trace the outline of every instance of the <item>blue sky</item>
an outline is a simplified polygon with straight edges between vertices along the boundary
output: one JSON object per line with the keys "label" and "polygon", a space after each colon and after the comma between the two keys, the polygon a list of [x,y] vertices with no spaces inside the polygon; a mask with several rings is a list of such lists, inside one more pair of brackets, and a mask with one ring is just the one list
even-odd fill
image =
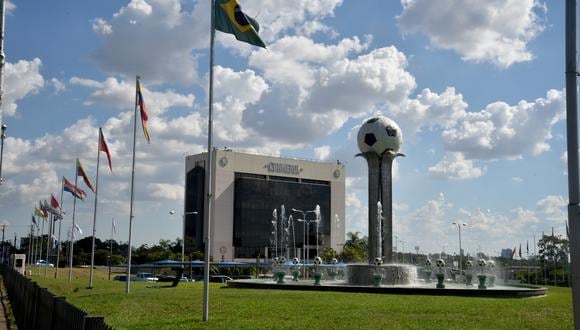
{"label": "blue sky", "polygon": [[[363,120],[378,112],[393,119],[403,129],[405,157],[396,160],[394,188],[394,231],[409,250],[458,252],[457,229],[451,223],[456,220],[469,224],[462,232],[464,250],[471,253],[479,249],[494,254],[541,236],[542,231],[563,234],[567,206],[564,82],[564,3],[528,0],[467,1],[449,0],[354,1],[350,0],[240,1],[245,12],[259,20],[267,51],[235,41],[234,37],[217,32],[215,79],[215,145],[248,152],[333,161],[338,159],[347,164],[347,231],[367,232],[366,163],[356,155],[356,133]],[[98,126],[102,126],[112,152],[114,176],[101,164],[100,174],[97,237],[109,238],[111,218],[117,221],[117,240],[128,240],[132,122],[135,76],[140,74],[150,115],[150,146],[138,131],[134,236],[135,245],[180,237],[185,155],[201,152],[206,149],[209,27],[209,1],[148,0],[91,2],[81,4],[72,0],[55,3],[9,2],[5,33],[6,70],[3,120],[8,126],[2,174],[5,180],[0,192],[0,222],[7,224],[7,232],[25,236],[34,204],[60,192],[60,177],[74,178],[74,161],[79,156],[90,175],[95,175]],[[77,220],[86,236],[92,227],[93,196],[77,206]],[[64,195],[64,210],[71,211],[72,197]],[[65,229],[72,219],[65,216]]]}

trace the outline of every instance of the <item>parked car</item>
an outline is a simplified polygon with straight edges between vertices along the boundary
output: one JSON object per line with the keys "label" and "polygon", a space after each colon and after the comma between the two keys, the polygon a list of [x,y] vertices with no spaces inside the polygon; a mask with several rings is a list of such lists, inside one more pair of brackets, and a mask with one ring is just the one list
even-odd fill
{"label": "parked car", "polygon": [[140,272],[138,273],[137,273],[134,279],[131,280],[137,281],[158,282],[158,279],[154,274],[145,272]]}
{"label": "parked car", "polygon": [[210,282],[224,283],[229,281],[233,280],[231,277],[223,275],[211,275],[210,278]]}
{"label": "parked car", "polygon": [[117,281],[126,281],[127,279],[127,275],[116,275],[113,279]]}
{"label": "parked car", "polygon": [[48,261],[43,260],[39,260],[34,264],[38,267],[54,267],[54,265],[53,264],[48,262]]}

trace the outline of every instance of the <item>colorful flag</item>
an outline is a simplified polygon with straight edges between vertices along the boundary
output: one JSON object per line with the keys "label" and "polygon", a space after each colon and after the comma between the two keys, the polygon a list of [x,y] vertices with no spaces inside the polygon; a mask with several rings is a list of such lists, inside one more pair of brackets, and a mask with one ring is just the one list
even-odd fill
{"label": "colorful flag", "polygon": [[37,223],[34,215],[32,215],[32,223],[38,227],[38,223]]}
{"label": "colorful flag", "polygon": [[526,252],[529,256],[529,243],[527,239],[526,244]]}
{"label": "colorful flag", "polygon": [[143,99],[142,90],[139,77],[137,77],[136,90],[136,106],[140,107],[140,112],[143,131],[145,137],[148,143],[150,143],[150,138],[147,127],[148,116],[145,104]]}
{"label": "colorful flag", "polygon": [[84,181],[87,186],[91,191],[95,192],[95,190],[92,184],[81,163],[79,159],[77,157],[77,164],[76,162],[77,168],[77,176],[82,176]]}
{"label": "colorful flag", "polygon": [[70,193],[75,197],[79,199],[83,200],[87,195],[85,191],[77,187],[69,181],[64,177],[63,178],[63,187],[64,191],[66,191]]}
{"label": "colorful flag", "polygon": [[61,208],[60,207],[60,205],[57,199],[51,194],[51,204],[52,208],[57,209]]}
{"label": "colorful flag", "polygon": [[108,146],[102,132],[102,128],[99,128],[99,151],[105,152],[107,156],[108,160],[108,162],[111,173],[113,173],[112,167],[111,158]]}
{"label": "colorful flag", "polygon": [[37,207],[35,207],[34,215],[40,217],[44,217],[44,214],[42,210]]}
{"label": "colorful flag", "polygon": [[215,0],[215,14],[214,19],[215,29],[225,33],[232,34],[236,37],[236,39],[256,46],[266,48],[265,44],[261,39],[258,33],[259,31],[259,26],[258,22],[248,16],[243,12],[239,3],[235,0]]}

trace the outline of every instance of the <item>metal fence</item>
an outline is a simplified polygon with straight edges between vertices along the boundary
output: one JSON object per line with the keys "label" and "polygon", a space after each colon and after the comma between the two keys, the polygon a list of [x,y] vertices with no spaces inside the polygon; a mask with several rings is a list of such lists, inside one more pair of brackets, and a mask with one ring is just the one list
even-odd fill
{"label": "metal fence", "polygon": [[50,329],[109,330],[113,328],[105,323],[103,317],[93,316],[89,316],[82,310],[67,302],[64,297],[58,297],[49,292],[46,288],[41,288],[36,283],[22,275],[8,266],[9,265],[0,265],[0,270],[8,295],[16,322],[19,329],[40,329],[38,330]]}

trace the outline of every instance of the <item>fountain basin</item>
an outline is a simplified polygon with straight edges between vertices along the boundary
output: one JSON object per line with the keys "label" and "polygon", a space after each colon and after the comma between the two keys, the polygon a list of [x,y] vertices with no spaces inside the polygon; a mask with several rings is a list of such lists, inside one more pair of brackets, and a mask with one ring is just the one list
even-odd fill
{"label": "fountain basin", "polygon": [[382,274],[382,285],[396,285],[400,284],[405,285],[411,284],[415,282],[417,278],[417,270],[416,266],[395,264],[378,265],[358,264],[348,264],[346,267],[346,283],[353,285],[373,285],[374,281],[373,279],[375,274]]}
{"label": "fountain basin", "polygon": [[393,294],[418,295],[445,296],[479,297],[500,298],[515,298],[538,297],[545,296],[548,292],[547,288],[532,286],[520,286],[498,285],[486,290],[480,290],[475,286],[468,287],[463,284],[452,284],[446,283],[446,289],[437,289],[433,283],[427,284],[423,283],[408,285],[384,285],[377,287],[370,285],[354,285],[348,284],[344,281],[322,281],[320,285],[314,285],[314,280],[301,280],[297,282],[288,282],[282,285],[277,284],[271,280],[267,281],[260,279],[254,279],[250,280],[233,280],[227,282],[227,286],[231,288],[265,289],[286,290],[319,291],[351,292],[358,293]]}

